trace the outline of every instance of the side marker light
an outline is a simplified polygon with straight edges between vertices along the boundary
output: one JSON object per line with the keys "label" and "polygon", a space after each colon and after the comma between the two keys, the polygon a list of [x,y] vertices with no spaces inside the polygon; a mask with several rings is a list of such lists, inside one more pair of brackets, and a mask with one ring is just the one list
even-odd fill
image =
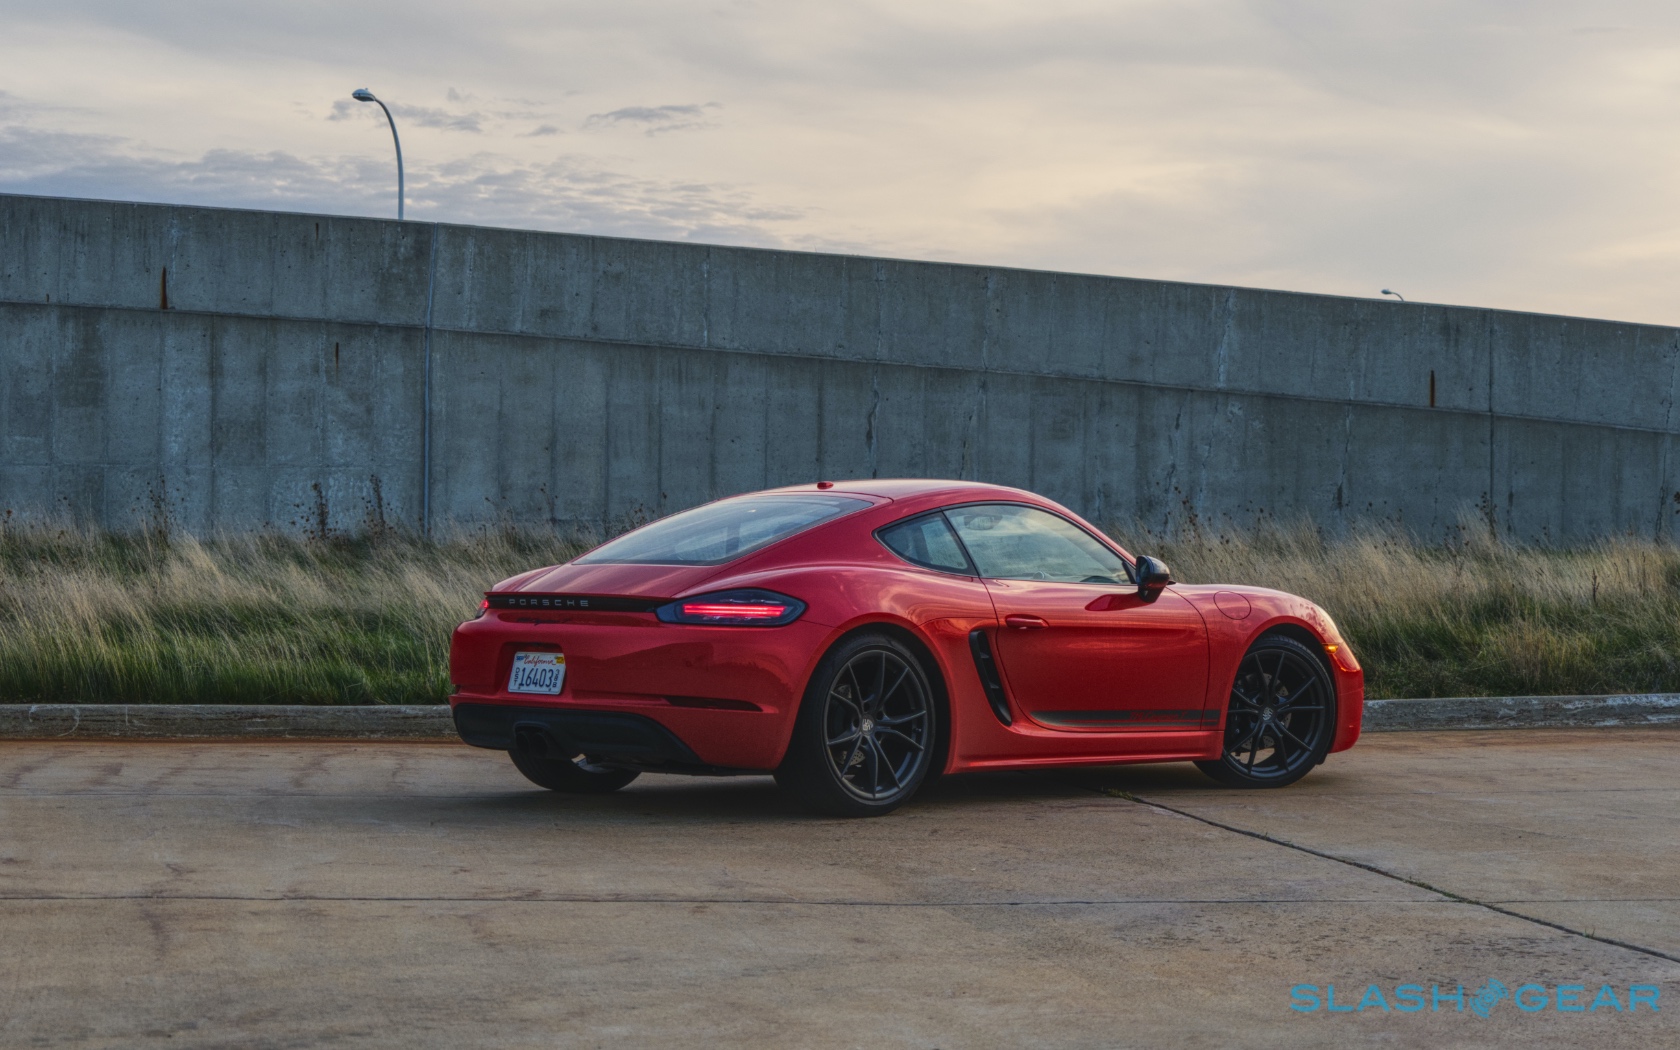
{"label": "side marker light", "polygon": [[1334,644],[1326,644],[1324,648],[1338,668],[1343,671],[1350,673],[1359,671],[1360,667],[1351,650],[1342,645]]}

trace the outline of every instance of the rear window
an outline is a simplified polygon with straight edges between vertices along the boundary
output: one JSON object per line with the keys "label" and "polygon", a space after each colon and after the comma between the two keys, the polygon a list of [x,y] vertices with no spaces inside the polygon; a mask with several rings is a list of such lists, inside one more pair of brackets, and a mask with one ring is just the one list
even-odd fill
{"label": "rear window", "polygon": [[611,541],[575,560],[576,564],[616,563],[688,565],[713,565],[731,561],[782,539],[845,514],[871,506],[868,501],[840,496],[816,494],[735,497],[671,515]]}

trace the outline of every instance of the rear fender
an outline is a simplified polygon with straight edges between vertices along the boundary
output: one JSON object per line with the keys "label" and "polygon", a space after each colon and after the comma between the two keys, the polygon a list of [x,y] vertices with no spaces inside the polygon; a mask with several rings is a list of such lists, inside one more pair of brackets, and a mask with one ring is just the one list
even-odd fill
{"label": "rear fender", "polygon": [[981,716],[994,721],[969,650],[968,633],[977,627],[991,629],[997,624],[989,593],[978,579],[916,568],[894,559],[881,548],[886,557],[880,565],[831,565],[735,574],[708,581],[707,588],[760,587],[787,594],[808,604],[803,620],[831,627],[832,633],[812,657],[802,680],[807,686],[819,660],[839,641],[860,629],[887,629],[913,641],[925,652],[944,694],[944,770],[949,771],[970,720]]}

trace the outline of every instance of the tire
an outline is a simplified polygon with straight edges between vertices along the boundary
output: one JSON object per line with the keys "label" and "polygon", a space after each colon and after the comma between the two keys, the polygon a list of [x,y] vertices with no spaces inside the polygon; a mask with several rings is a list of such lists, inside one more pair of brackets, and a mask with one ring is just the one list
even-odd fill
{"label": "tire", "polygon": [[553,791],[574,794],[602,794],[618,791],[639,777],[639,771],[593,765],[581,756],[571,759],[540,757],[514,749],[509,755],[517,769],[534,784]]}
{"label": "tire", "polygon": [[1198,769],[1225,786],[1239,788],[1276,788],[1295,783],[1324,760],[1333,741],[1336,722],[1336,698],[1330,672],[1321,655],[1303,643],[1281,634],[1260,638],[1240,662],[1229,702],[1221,759],[1197,762]]}
{"label": "tire", "polygon": [[937,742],[937,703],[920,661],[908,648],[890,636],[871,632],[846,638],[822,659],[807,685],[785,759],[776,772],[776,782],[814,812],[839,817],[867,817],[888,814],[910,799],[926,780]]}

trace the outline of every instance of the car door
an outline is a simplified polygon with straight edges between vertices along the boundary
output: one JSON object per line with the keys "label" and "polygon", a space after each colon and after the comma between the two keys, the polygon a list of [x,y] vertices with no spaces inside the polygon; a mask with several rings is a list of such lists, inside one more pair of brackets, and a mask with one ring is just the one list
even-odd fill
{"label": "car door", "polygon": [[1011,698],[1031,719],[1046,727],[1065,730],[1181,730],[1207,727],[1206,695],[1209,649],[1205,623],[1188,601],[1168,590],[1151,604],[1138,597],[1127,563],[1115,552],[1075,523],[1042,509],[1018,504],[973,504],[946,509],[947,516],[989,589],[999,620],[993,645]]}

